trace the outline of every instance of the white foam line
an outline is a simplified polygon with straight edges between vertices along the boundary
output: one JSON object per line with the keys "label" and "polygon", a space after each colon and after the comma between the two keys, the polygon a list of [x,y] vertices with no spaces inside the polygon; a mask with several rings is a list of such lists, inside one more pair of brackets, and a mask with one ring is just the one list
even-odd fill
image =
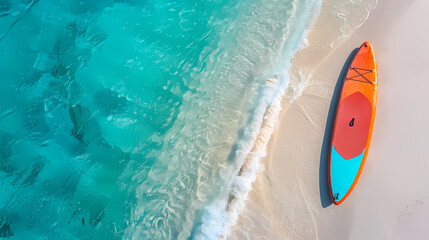
{"label": "white foam line", "polygon": [[[237,155],[235,164],[239,166],[236,177],[231,180],[230,202],[218,202],[210,206],[206,207],[203,217],[203,223],[198,230],[194,238],[197,239],[226,239],[230,233],[230,228],[236,224],[240,214],[244,209],[248,194],[252,188],[252,183],[256,180],[257,172],[264,170],[260,160],[265,157],[268,143],[272,134],[278,125],[278,121],[282,107],[282,100],[288,87],[289,77],[288,71],[290,67],[290,59],[282,76],[267,79],[262,91],[262,96],[255,110],[254,115],[255,116],[250,124],[250,129],[246,129],[245,141],[238,142],[240,146]],[[308,46],[306,38],[314,24],[320,11],[321,0],[315,4],[311,16],[301,38],[301,42],[295,51],[295,54],[298,50]],[[221,209],[226,209],[226,211],[218,211]]]}

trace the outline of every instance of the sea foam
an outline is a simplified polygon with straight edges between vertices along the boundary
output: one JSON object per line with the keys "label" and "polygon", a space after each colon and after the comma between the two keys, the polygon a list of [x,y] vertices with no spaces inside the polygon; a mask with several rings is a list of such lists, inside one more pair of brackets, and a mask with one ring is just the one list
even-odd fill
{"label": "sea foam", "polygon": [[[256,179],[258,172],[263,171],[264,167],[260,160],[267,155],[267,148],[270,138],[277,127],[280,113],[282,108],[285,92],[288,87],[290,62],[296,52],[308,46],[307,36],[314,24],[320,11],[322,1],[313,1],[308,10],[307,21],[304,29],[298,29],[293,43],[287,42],[287,53],[283,60],[283,70],[280,74],[269,77],[265,79],[265,83],[261,87],[257,105],[253,113],[251,120],[246,128],[244,136],[239,140],[235,160],[236,170],[230,179],[227,184],[230,188],[228,201],[217,200],[211,205],[205,208],[202,218],[202,223],[198,228],[194,237],[196,239],[222,239],[227,238],[230,232],[230,228],[236,224],[240,214],[245,207],[246,201],[249,193],[252,189],[252,184]],[[301,90],[292,95],[291,102],[301,94]]]}

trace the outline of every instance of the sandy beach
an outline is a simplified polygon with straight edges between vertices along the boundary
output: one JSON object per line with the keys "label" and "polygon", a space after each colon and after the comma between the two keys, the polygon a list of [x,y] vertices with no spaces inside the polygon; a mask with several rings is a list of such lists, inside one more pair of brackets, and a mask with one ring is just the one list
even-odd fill
{"label": "sandy beach", "polygon": [[[263,161],[265,168],[258,176],[249,195],[244,213],[240,216],[239,223],[232,230],[229,239],[427,239],[429,232],[426,224],[429,219],[429,170],[426,142],[429,136],[427,125],[429,114],[428,106],[429,68],[425,66],[427,62],[429,35],[426,30],[429,26],[429,2],[425,0],[403,1],[380,0],[364,22],[360,17],[366,17],[363,8],[372,9],[371,1],[356,9],[360,14],[347,13],[357,26],[351,26],[350,34],[345,33],[337,39],[334,31],[342,26],[339,18],[328,18],[335,10],[336,1],[324,1],[320,16],[308,37],[310,45],[295,56],[291,71],[291,84],[278,127],[270,142],[267,156]],[[371,145],[363,172],[353,192],[345,202],[338,206],[333,205],[329,197],[327,177],[327,160],[331,127],[339,89],[338,84],[350,54],[366,40],[371,41],[376,53],[379,75],[379,84],[377,110]]]}

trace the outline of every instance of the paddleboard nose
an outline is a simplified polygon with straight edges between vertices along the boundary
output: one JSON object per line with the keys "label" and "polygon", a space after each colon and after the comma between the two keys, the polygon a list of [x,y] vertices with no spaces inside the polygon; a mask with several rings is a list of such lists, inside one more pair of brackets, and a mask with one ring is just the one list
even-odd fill
{"label": "paddleboard nose", "polygon": [[373,48],[372,47],[372,43],[371,45],[370,41],[365,41],[362,46],[367,47]]}
{"label": "paddleboard nose", "polygon": [[[376,63],[374,50],[372,45],[370,41],[365,41],[361,46],[358,52],[358,55],[365,55],[368,57],[362,59],[359,64],[356,64],[356,68],[357,67],[364,69],[372,69],[372,70],[376,75],[377,73],[377,67]],[[378,81],[377,78],[372,78],[374,79],[371,79],[372,84],[376,86],[378,85]]]}

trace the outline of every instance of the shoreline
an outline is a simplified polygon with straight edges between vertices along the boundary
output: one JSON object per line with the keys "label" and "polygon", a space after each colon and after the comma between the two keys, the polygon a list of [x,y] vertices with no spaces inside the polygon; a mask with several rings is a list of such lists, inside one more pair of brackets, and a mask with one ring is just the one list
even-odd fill
{"label": "shoreline", "polygon": [[[418,102],[429,102],[424,90],[429,84],[424,79],[424,68],[417,68],[414,61],[402,62],[403,59],[418,59],[418,66],[423,65],[424,59],[419,52],[419,46],[423,46],[429,39],[428,33],[421,33],[420,40],[409,26],[429,25],[423,22],[427,14],[423,9],[428,9],[429,3],[419,0],[407,3],[393,3],[386,0],[380,0],[365,22],[357,25],[358,29],[348,36],[333,41],[334,47],[330,49],[320,47],[327,43],[319,43],[319,47],[312,43],[324,39],[327,25],[321,22],[335,1],[324,3],[321,14],[309,36],[310,46],[297,53],[291,65],[299,64],[301,68],[291,68],[292,77],[287,98],[294,100],[283,108],[277,129],[271,138],[266,158],[264,159],[265,171],[259,173],[250,193],[245,210],[240,217],[239,222],[232,230],[231,239],[246,239],[260,237],[271,239],[398,239],[412,235],[414,239],[421,239],[429,233],[423,226],[423,219],[429,217],[429,207],[424,204],[429,195],[423,184],[415,184],[415,182],[428,182],[429,175],[424,172],[424,167],[429,165],[417,149],[424,149],[424,140],[427,134],[420,133],[418,129],[424,129],[424,120],[415,120],[415,126],[409,126],[409,120],[404,112],[410,114],[409,105],[418,106]],[[379,68],[379,97],[372,140],[366,164],[359,181],[349,198],[341,205],[326,204],[330,202],[329,193],[323,190],[328,178],[323,177],[326,151],[327,133],[324,129],[330,126],[328,116],[332,118],[332,99],[341,70],[350,54],[366,40],[371,41],[374,46]],[[403,81],[404,73],[400,70],[405,67],[418,71],[411,72],[411,78],[419,82],[419,87],[414,86],[411,93],[401,91],[406,85]],[[396,136],[396,131],[410,139],[416,136],[420,139],[420,145]],[[406,164],[406,153],[411,153],[419,164]],[[427,119],[429,115],[428,111],[421,111],[417,114],[423,119]],[[406,45],[408,39],[418,43],[406,48],[396,47]],[[401,130],[397,126],[408,126],[411,131]],[[410,33],[414,38],[402,36]],[[386,191],[380,195],[380,189]]]}

